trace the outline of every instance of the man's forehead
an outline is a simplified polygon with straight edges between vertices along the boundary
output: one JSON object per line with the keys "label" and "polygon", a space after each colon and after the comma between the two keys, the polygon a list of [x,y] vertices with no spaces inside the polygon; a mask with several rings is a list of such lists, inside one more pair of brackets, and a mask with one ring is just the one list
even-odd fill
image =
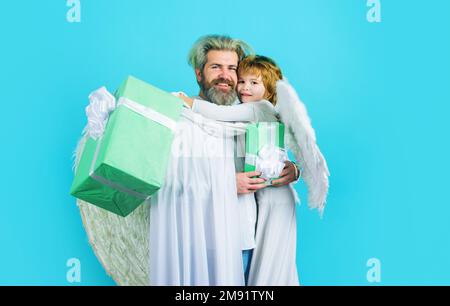
{"label": "man's forehead", "polygon": [[207,62],[210,63],[214,63],[228,65],[237,65],[239,59],[237,54],[235,51],[227,50],[212,50],[207,53]]}

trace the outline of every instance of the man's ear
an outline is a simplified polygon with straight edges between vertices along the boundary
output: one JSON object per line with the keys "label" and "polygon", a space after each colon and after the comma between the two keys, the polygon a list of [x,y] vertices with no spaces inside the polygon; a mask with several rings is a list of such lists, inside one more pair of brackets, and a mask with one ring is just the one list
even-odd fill
{"label": "man's ear", "polygon": [[202,79],[201,73],[200,69],[196,68],[195,71],[196,76],[198,84],[199,83],[203,80]]}

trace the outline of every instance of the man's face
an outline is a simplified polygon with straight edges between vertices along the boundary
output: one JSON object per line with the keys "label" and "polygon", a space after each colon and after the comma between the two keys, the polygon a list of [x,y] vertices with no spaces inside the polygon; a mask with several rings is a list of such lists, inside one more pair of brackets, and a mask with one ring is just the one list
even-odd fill
{"label": "man's face", "polygon": [[201,89],[201,95],[208,100],[219,105],[231,105],[237,98],[235,87],[236,89],[237,79],[238,56],[235,51],[218,50],[210,50],[207,55],[207,61],[203,70],[196,69],[197,80]]}

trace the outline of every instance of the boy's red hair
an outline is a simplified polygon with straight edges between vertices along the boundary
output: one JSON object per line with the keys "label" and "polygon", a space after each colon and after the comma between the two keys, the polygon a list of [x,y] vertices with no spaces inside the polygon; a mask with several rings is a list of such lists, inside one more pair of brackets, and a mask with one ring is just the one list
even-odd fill
{"label": "boy's red hair", "polygon": [[264,98],[271,102],[275,106],[277,101],[276,89],[276,85],[277,81],[283,78],[281,70],[275,62],[271,59],[267,57],[258,55],[252,55],[246,57],[239,63],[238,70],[238,75],[242,75],[253,74],[257,76],[261,76],[264,85],[266,90]]}

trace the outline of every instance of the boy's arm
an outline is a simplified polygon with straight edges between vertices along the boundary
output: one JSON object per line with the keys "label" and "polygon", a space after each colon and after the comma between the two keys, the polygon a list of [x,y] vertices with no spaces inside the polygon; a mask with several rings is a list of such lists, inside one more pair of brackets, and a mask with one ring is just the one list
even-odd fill
{"label": "boy's arm", "polygon": [[213,103],[206,101],[195,99],[193,100],[192,109],[193,111],[213,120],[225,121],[240,122],[246,122],[257,121],[254,107],[252,104],[254,103],[244,103],[236,105],[229,106],[225,106],[217,105]]}
{"label": "boy's arm", "polygon": [[240,122],[252,122],[258,121],[255,109],[256,104],[252,103],[244,103],[236,105],[226,106],[217,105],[213,103],[206,101],[198,99],[193,99],[189,97],[183,93],[179,92],[174,94],[183,100],[187,106],[188,106],[195,112],[200,114],[205,117],[215,120],[221,121]]}

